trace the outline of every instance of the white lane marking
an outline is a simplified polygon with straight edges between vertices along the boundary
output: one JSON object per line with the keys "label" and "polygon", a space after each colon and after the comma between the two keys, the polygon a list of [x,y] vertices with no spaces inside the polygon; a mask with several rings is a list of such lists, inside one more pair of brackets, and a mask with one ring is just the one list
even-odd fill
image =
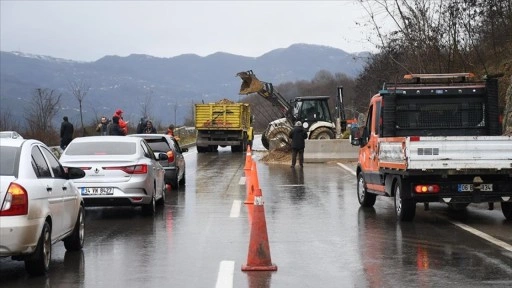
{"label": "white lane marking", "polygon": [[241,177],[239,181],[239,185],[245,185],[246,183],[246,177],[242,176],[244,177]]}
{"label": "white lane marking", "polygon": [[349,172],[353,175],[355,176],[356,174],[356,172],[352,170],[353,169],[341,163],[338,163],[336,164],[343,168]]}
{"label": "white lane marking", "polygon": [[[512,245],[509,244],[500,240],[480,231],[465,224],[459,222],[453,221],[447,219],[448,221],[454,225],[458,226],[458,227],[471,233],[496,245],[502,248],[511,252],[512,252]],[[337,163],[338,165],[348,171],[354,175],[356,175],[355,171],[354,171],[349,167],[341,163]]]}
{"label": "white lane marking", "polygon": [[231,218],[235,218],[239,217],[241,208],[241,200],[234,200],[232,206],[231,210],[230,215]]}
{"label": "white lane marking", "polygon": [[455,221],[453,221],[449,220],[449,222],[456,226],[469,232],[492,243],[498,246],[511,252],[512,252],[512,245],[509,244],[500,240],[480,231],[465,224]]}
{"label": "white lane marking", "polygon": [[219,270],[216,284],[215,288],[232,288],[233,286],[234,264],[236,263],[233,261],[229,261],[225,260],[220,262]]}
{"label": "white lane marking", "polygon": [[286,184],[284,185],[278,185],[276,186],[283,187],[302,187],[306,185],[302,184]]}

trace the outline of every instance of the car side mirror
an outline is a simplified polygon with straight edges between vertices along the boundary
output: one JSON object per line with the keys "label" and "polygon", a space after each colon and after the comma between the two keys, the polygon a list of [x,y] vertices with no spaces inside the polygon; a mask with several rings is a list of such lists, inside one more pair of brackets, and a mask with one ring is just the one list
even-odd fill
{"label": "car side mirror", "polygon": [[155,155],[156,160],[168,160],[168,157],[166,153],[154,153]]}
{"label": "car side mirror", "polygon": [[361,134],[359,128],[360,127],[354,126],[350,128],[350,144],[354,146],[360,146],[360,140]]}
{"label": "car side mirror", "polygon": [[68,179],[77,179],[85,177],[85,173],[82,169],[75,167],[68,167],[67,170]]}

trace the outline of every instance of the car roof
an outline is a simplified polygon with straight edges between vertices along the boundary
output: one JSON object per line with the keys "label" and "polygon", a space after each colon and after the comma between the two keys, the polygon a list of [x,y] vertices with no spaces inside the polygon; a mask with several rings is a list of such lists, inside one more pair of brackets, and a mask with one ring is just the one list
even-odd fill
{"label": "car roof", "polygon": [[40,144],[45,144],[37,140],[32,139],[12,138],[0,138],[0,146],[20,147],[26,142],[30,142]]}
{"label": "car roof", "polygon": [[140,137],[139,138],[135,137],[117,136],[89,136],[85,137],[78,137],[74,139],[73,139],[72,143],[79,143],[98,142],[131,142],[136,143],[139,141]]}
{"label": "car roof", "polygon": [[173,137],[167,134],[130,134],[126,136],[137,137],[139,137],[145,139],[158,139],[163,137],[167,138],[172,139]]}

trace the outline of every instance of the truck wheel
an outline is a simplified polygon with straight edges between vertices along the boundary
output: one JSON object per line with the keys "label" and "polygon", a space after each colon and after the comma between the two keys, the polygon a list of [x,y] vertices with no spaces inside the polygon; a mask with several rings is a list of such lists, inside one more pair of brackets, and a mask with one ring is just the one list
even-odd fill
{"label": "truck wheel", "polygon": [[406,191],[401,189],[407,189],[405,184],[404,186],[400,178],[395,184],[394,192],[395,206],[395,212],[398,220],[404,222],[413,220],[415,216],[416,204],[414,199],[408,198],[404,198],[403,195]]}
{"label": "truck wheel", "polygon": [[357,177],[358,178],[357,183],[357,192],[358,200],[361,206],[366,207],[373,207],[376,201],[376,197],[377,195],[372,193],[368,193],[366,189],[366,184],[363,177],[362,173],[359,173]]}
{"label": "truck wheel", "polygon": [[208,147],[198,146],[197,147],[197,152],[199,153],[203,153],[207,152]]}
{"label": "truck wheel", "polygon": [[503,214],[507,220],[512,220],[512,202],[501,202],[501,206]]}
{"label": "truck wheel", "polygon": [[322,127],[315,129],[310,135],[310,139],[334,139],[335,137],[334,133],[328,128],[324,127]]}

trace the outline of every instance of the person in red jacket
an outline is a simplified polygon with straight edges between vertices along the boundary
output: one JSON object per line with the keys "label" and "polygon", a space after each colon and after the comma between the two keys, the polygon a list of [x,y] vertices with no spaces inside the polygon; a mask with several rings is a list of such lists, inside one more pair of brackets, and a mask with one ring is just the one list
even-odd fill
{"label": "person in red jacket", "polygon": [[128,133],[128,126],[127,128],[128,121],[124,121],[123,116],[122,118],[123,111],[121,109],[117,109],[114,114],[113,116],[115,116],[119,117],[119,126],[126,136]]}

